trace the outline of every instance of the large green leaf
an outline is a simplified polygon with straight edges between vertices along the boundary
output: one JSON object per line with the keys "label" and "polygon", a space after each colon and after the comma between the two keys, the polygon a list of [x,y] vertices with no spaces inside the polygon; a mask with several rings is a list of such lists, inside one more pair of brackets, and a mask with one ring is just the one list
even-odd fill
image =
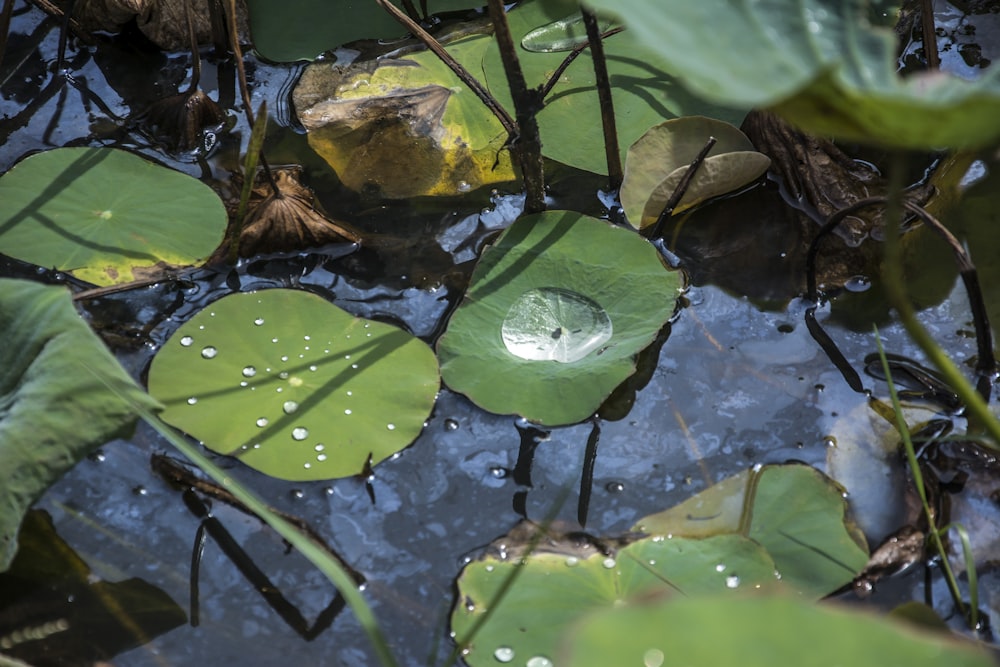
{"label": "large green leaf", "polygon": [[0,333],[4,342],[0,349],[0,468],[5,479],[0,487],[0,572],[9,566],[17,549],[16,535],[25,512],[44,491],[87,454],[133,424],[134,416],[128,400],[150,407],[155,404],[139,389],[77,314],[66,289],[6,278],[0,281]]}
{"label": "large green leaf", "polygon": [[[633,606],[645,596],[678,592],[686,597],[775,586],[774,563],[757,543],[731,534],[706,539],[648,538],[633,543],[609,555],[593,551],[585,558],[574,548],[528,554],[515,582],[476,637],[472,650],[464,659],[474,667],[495,665],[499,662],[546,665],[553,664],[536,661],[541,658],[553,659],[559,637],[575,622],[594,610]],[[452,630],[461,642],[470,628],[491,607],[503,583],[517,566],[517,558],[500,558],[490,555],[467,565],[458,579],[459,601],[452,614]],[[643,664],[613,661],[606,664]]]}
{"label": "large green leaf", "polygon": [[221,199],[209,188],[190,176],[157,165],[124,151],[106,148],[61,148],[29,156],[0,178],[0,246],[6,254],[45,267],[68,271],[80,279],[101,285],[129,282],[169,265],[190,265],[208,257],[221,241],[228,221]]}
{"label": "large green leaf", "polygon": [[162,419],[197,438],[213,451],[238,457],[241,461],[269,475],[290,480],[330,479],[360,473],[369,460],[374,465],[415,440],[432,408],[439,385],[436,359],[427,345],[395,326],[354,317],[315,295],[296,290],[276,289],[259,292],[233,294],[217,301],[177,329],[154,359],[149,372],[149,391],[166,405]]}
{"label": "large green leaf", "polygon": [[455,312],[437,346],[444,382],[487,410],[497,413],[516,413],[537,422],[552,425],[572,423],[590,416],[618,384],[635,371],[634,355],[650,344],[674,311],[681,277],[665,269],[655,249],[644,239],[630,231],[574,212],[551,211],[519,219],[483,254],[473,274],[466,297]]}
{"label": "large green leaf", "polygon": [[693,537],[733,534],[743,535],[761,544],[773,558],[784,582],[795,590],[818,597],[829,594],[854,578],[868,561],[867,546],[862,535],[846,517],[846,503],[841,488],[817,470],[805,465],[789,464],[754,468],[722,481],[675,507],[640,519],[634,528],[644,533]]}
{"label": "large green leaf", "polygon": [[896,74],[895,43],[890,30],[869,26],[861,0],[593,0],[587,4],[621,17],[635,38],[667,63],[666,68],[697,94],[720,104],[771,107],[798,125],[814,133],[887,146],[917,148],[971,148],[993,144],[1000,136],[1000,68],[973,82],[940,72],[916,73],[903,80]]}
{"label": "large green leaf", "polygon": [[[623,158],[628,147],[651,127],[666,119],[686,115],[703,115],[739,123],[745,112],[706,102],[693,96],[677,82],[663,58],[626,31],[605,40],[605,50],[613,96],[620,151]],[[551,93],[538,117],[543,153],[548,158],[595,173],[607,174],[600,106],[595,85],[593,62],[588,49],[568,67]],[[529,87],[544,85],[566,56],[565,52],[538,52],[525,49],[521,42],[531,31],[565,16],[553,15],[553,4],[565,12],[572,11],[572,3],[530,2],[510,12],[508,18],[513,36],[518,45],[518,56]],[[509,88],[495,39],[487,51],[482,66],[490,92],[508,109],[513,109]]]}
{"label": "large green leaf", "polygon": [[566,635],[554,664],[581,667],[605,667],[615,665],[710,667],[737,665],[744,667],[773,667],[777,665],[880,667],[899,664],[909,667],[988,667],[995,664],[986,651],[943,634],[923,632],[858,610],[825,605],[808,604],[796,599],[777,596],[739,598],[715,596],[697,599],[665,599],[651,604],[609,609],[593,614]]}
{"label": "large green leaf", "polygon": [[[258,53],[266,59],[277,62],[313,60],[323,52],[356,40],[400,37],[406,33],[405,29],[373,0],[286,0],[282,2],[271,0],[247,0],[254,46]],[[428,11],[438,12],[481,7],[485,0],[430,0]],[[393,3],[402,8],[398,0]]]}

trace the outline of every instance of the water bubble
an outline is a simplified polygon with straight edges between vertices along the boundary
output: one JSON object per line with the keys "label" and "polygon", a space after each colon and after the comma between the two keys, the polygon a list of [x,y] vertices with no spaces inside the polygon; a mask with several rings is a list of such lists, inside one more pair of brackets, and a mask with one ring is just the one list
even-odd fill
{"label": "water bubble", "polygon": [[458,429],[459,425],[458,421],[449,418],[444,421],[444,427],[446,431],[454,431]]}
{"label": "water bubble", "polygon": [[663,651],[656,649],[649,649],[644,653],[643,662],[644,667],[660,667],[663,665],[665,657]]}
{"label": "water bubble", "polygon": [[611,557],[606,557],[602,562],[602,566],[607,569],[615,568],[616,564],[616,560]]}
{"label": "water bubble", "polygon": [[308,335],[306,335],[302,338],[306,341],[312,340],[310,339],[312,338]]}
{"label": "water bubble", "polygon": [[284,355],[280,357],[280,360],[283,362],[287,362],[289,359],[290,358],[286,355]]}
{"label": "water bubble", "polygon": [[277,343],[279,339],[277,337],[273,337],[271,340],[272,343]]}
{"label": "water bubble", "polygon": [[388,423],[386,427],[387,427],[388,430],[395,430],[396,426],[392,423]]}
{"label": "water bubble", "polygon": [[191,397],[187,399],[187,404],[189,405],[193,405],[197,404],[198,400],[196,397]]}
{"label": "water bubble", "polygon": [[290,493],[293,499],[302,499],[306,496],[302,489],[293,489]]}
{"label": "water bubble", "polygon": [[352,414],[352,410],[350,409],[345,409],[344,412],[345,415],[349,415]]}
{"label": "water bubble", "polygon": [[351,364],[351,368],[354,369],[358,369],[358,364],[354,363],[355,364]]}
{"label": "water bubble", "polygon": [[318,367],[315,365],[311,365],[308,367],[309,371],[310,371],[314,372],[318,370]]}
{"label": "water bubble", "polygon": [[494,658],[499,662],[504,663],[511,662],[515,656],[515,652],[511,647],[501,646],[494,651]]}
{"label": "water bubble", "polygon": [[312,464],[307,462],[303,464],[303,467],[306,469],[310,469]]}
{"label": "water bubble", "polygon": [[256,375],[256,368],[253,366],[245,366],[242,371],[242,375],[245,377],[252,377]]}
{"label": "water bubble", "polygon": [[261,317],[259,317],[254,320],[254,324],[258,326],[260,326],[264,323],[264,319]]}
{"label": "water bubble", "polygon": [[349,391],[346,391],[346,395],[349,396],[353,396],[353,392],[351,390],[347,390]]}
{"label": "water bubble", "polygon": [[605,489],[610,493],[619,493],[624,491],[625,487],[624,483],[617,481],[608,482],[605,486]]}
{"label": "water bubble", "polygon": [[[246,387],[248,386],[248,382],[246,381],[241,381],[239,384],[240,387]],[[252,388],[251,390],[255,389],[256,388]]]}
{"label": "water bubble", "polygon": [[730,576],[726,577],[726,584],[727,588],[734,589],[740,585],[740,581],[739,577],[735,575]]}
{"label": "water bubble", "polygon": [[205,346],[201,351],[201,356],[206,359],[211,359],[217,356],[218,350],[213,346]]}
{"label": "water bubble", "polygon": [[858,293],[867,291],[872,285],[871,279],[866,276],[860,275],[852,277],[845,281],[844,286],[847,291]]}
{"label": "water bubble", "polygon": [[282,409],[285,414],[291,414],[295,412],[299,408],[299,404],[295,401],[290,400],[283,402]]}
{"label": "water bubble", "polygon": [[497,479],[503,479],[508,476],[509,472],[506,468],[499,466],[492,466],[489,470],[491,476]]}
{"label": "water bubble", "polygon": [[325,445],[323,443],[319,443],[314,446],[315,451],[320,452],[324,450],[325,449]]}
{"label": "water bubble", "polygon": [[261,428],[265,427],[268,425],[269,421],[266,417],[261,417],[256,420],[256,425]]}
{"label": "water bubble", "polygon": [[345,360],[347,360],[351,359],[351,355],[349,354],[345,354],[344,357]]}
{"label": "water bubble", "polygon": [[563,363],[571,363],[582,359],[600,347],[612,337],[613,329],[612,323],[605,310],[590,298],[569,290],[545,287],[526,291],[511,306],[502,324],[501,337],[506,348],[512,355],[529,360],[551,360]]}
{"label": "water bubble", "polygon": [[535,656],[526,661],[526,667],[553,667],[553,664],[551,660],[543,656]]}
{"label": "water bubble", "polygon": [[308,436],[308,429],[301,427],[297,427],[292,430],[292,438],[297,441],[305,440]]}
{"label": "water bubble", "polygon": [[145,486],[140,485],[133,488],[132,491],[133,494],[139,496],[147,496],[148,492]]}
{"label": "water bubble", "polygon": [[717,572],[721,573],[721,572],[725,571],[726,567],[724,564],[717,564],[715,568]]}
{"label": "water bubble", "polygon": [[328,455],[321,453],[316,456],[317,461],[322,462],[326,460]]}
{"label": "water bubble", "polygon": [[194,341],[193,337],[189,336],[183,336],[179,341],[182,346],[188,347],[192,345]]}

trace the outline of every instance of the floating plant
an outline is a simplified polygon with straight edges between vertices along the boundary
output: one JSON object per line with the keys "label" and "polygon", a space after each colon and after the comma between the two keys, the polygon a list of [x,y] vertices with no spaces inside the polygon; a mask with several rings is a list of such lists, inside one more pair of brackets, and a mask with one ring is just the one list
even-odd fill
{"label": "floating plant", "polygon": [[354,317],[315,295],[296,290],[276,289],[259,292],[233,294],[211,304],[178,329],[154,358],[149,374],[149,392],[167,406],[161,418],[202,441],[211,450],[233,456],[268,475],[289,480],[329,479],[360,473],[369,460],[374,465],[415,440],[432,408],[439,385],[436,359],[427,345],[395,326]]}
{"label": "floating plant", "polygon": [[465,394],[483,408],[496,413],[516,413],[537,422],[552,425],[572,423],[589,417],[614,388],[635,371],[634,355],[650,344],[674,311],[681,280],[679,274],[666,270],[653,246],[634,233],[574,212],[553,211],[519,219],[485,252],[473,274],[468,292],[437,345],[444,380],[450,387]]}
{"label": "floating plant", "polygon": [[[696,596],[730,591],[755,592],[779,590],[813,599],[828,595],[850,581],[868,561],[863,539],[845,516],[846,503],[837,485],[818,471],[802,464],[758,467],[719,483],[676,507],[642,519],[629,535],[583,542],[568,535],[548,534],[530,551],[535,525],[524,523],[499,540],[487,554],[466,566],[458,579],[459,601],[452,614],[452,629],[459,640],[487,610],[513,569],[523,567],[499,608],[477,636],[467,662],[474,667],[512,659],[523,665],[529,656],[555,657],[560,636],[588,613],[634,605],[651,597]],[[578,664],[554,659],[556,664]]]}
{"label": "floating plant", "polygon": [[655,223],[689,166],[712,136],[716,142],[696,172],[685,193],[673,210],[677,213],[710,199],[738,190],[762,176],[770,166],[770,158],[755,150],[749,139],[736,127],[720,120],[695,115],[666,121],[651,128],[629,147],[626,159],[624,179],[620,194],[623,208],[630,223],[638,229]]}
{"label": "floating plant", "polygon": [[67,271],[82,280],[101,285],[124,283],[155,274],[168,266],[188,266],[207,258],[221,241],[228,220],[222,202],[210,188],[191,177],[120,150],[107,148],[59,148],[27,157],[0,178],[0,245],[6,254],[37,265]]}

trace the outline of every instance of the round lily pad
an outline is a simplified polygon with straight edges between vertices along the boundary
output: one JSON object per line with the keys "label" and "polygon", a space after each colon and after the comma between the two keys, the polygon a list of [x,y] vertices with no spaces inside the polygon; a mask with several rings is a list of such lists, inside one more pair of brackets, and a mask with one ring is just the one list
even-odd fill
{"label": "round lily pad", "polygon": [[[477,621],[490,610],[513,569],[521,567],[520,573],[478,635],[464,661],[475,667],[490,667],[503,662],[520,665],[576,664],[555,660],[559,637],[590,612],[632,606],[651,595],[697,596],[711,594],[739,593],[777,586],[773,562],[760,545],[742,536],[729,535],[702,539],[643,538],[611,554],[598,553],[580,554],[577,545],[555,544],[555,552],[533,552],[524,558],[487,556],[466,566],[458,580],[459,597],[450,621],[457,640],[462,641]],[[642,664],[610,662],[606,664]]]}
{"label": "round lily pad", "polygon": [[147,276],[166,266],[192,265],[208,257],[221,241],[228,221],[221,199],[207,186],[185,174],[158,165],[124,151],[107,148],[61,148],[29,156],[0,178],[0,246],[6,254],[28,262],[69,272],[82,280],[101,285],[123,283]]}
{"label": "round lily pad", "polygon": [[149,372],[149,392],[166,406],[162,419],[197,438],[213,451],[238,457],[242,462],[269,475],[288,480],[330,479],[360,473],[370,459],[373,465],[408,445],[417,437],[434,404],[439,384],[436,357],[426,344],[397,327],[355,317],[315,295],[297,290],[276,289],[259,292],[233,294],[217,301],[179,328],[155,357]]}
{"label": "round lily pad", "polygon": [[444,381],[488,411],[504,414],[515,413],[545,425],[574,423],[590,416],[618,384],[635,371],[634,356],[651,342],[673,313],[682,277],[664,267],[655,249],[644,239],[631,231],[573,212],[551,211],[519,219],[485,252],[475,270],[466,297],[453,316],[437,345]]}
{"label": "round lily pad", "polygon": [[674,209],[675,214],[709,199],[732,192],[754,181],[766,172],[771,163],[768,157],[754,150],[750,141],[737,127],[722,121],[696,115],[666,121],[651,128],[630,146],[626,158],[623,184],[620,193],[623,208],[630,223],[638,229],[654,224],[691,163],[711,136],[717,141],[696,172],[684,195]]}

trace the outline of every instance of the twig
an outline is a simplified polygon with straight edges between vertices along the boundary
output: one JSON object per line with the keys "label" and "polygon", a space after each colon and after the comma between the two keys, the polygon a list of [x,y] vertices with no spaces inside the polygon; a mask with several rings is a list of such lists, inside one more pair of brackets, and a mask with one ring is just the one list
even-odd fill
{"label": "twig", "polygon": [[502,0],[489,0],[488,9],[494,26],[495,34],[515,108],[518,135],[514,145],[519,160],[526,193],[524,212],[528,214],[545,211],[544,190],[544,174],[538,125],[536,115],[541,106],[540,89],[529,90],[519,61]]}
{"label": "twig", "polygon": [[[54,17],[62,19],[65,15],[64,11],[48,0],[30,0],[30,2],[44,12]],[[85,31],[77,20],[71,17],[69,20],[69,29],[79,40],[88,45],[94,45],[95,43],[92,37]]]}
{"label": "twig", "polygon": [[[585,42],[573,48],[563,61],[553,72],[547,81],[542,87],[540,91],[540,97],[544,100],[558,83],[564,72],[577,57],[590,47],[589,42]],[[609,30],[600,35],[602,40],[619,33],[626,29],[623,25]]]}
{"label": "twig", "polygon": [[922,39],[927,67],[931,70],[937,70],[940,66],[940,59],[937,44],[937,40],[934,21],[933,0],[921,0],[920,16],[922,31]]}
{"label": "twig", "polygon": [[655,239],[659,237],[666,220],[670,217],[689,187],[698,170],[717,141],[715,137],[709,137],[706,143],[692,161],[675,188],[649,233],[643,234],[648,238]]}
{"label": "twig", "polygon": [[623,175],[612,93],[602,39],[596,16],[593,12],[585,8],[581,8],[584,23],[592,56],[596,85],[600,106],[610,189],[617,190],[623,181]]}
{"label": "twig", "polygon": [[478,97],[497,118],[508,134],[516,134],[516,124],[514,119],[478,80],[470,74],[468,70],[446,51],[439,41],[429,34],[425,29],[387,0],[375,0],[380,6],[408,30],[451,69],[454,74]]}

